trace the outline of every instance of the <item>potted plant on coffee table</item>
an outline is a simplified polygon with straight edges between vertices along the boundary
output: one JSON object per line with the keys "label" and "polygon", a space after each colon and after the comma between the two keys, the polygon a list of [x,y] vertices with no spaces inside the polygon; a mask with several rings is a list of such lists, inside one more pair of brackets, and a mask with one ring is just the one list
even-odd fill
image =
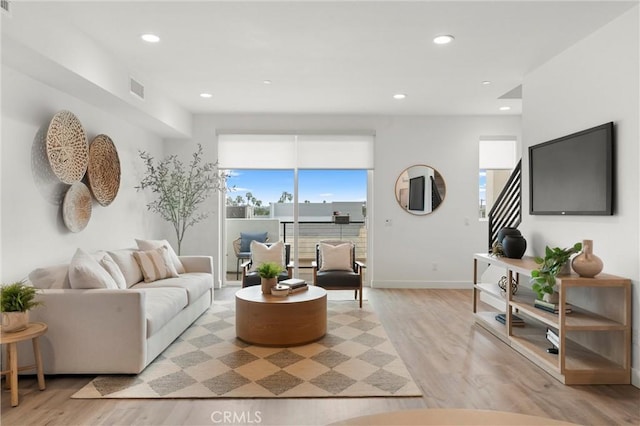
{"label": "potted plant on coffee table", "polygon": [[259,265],[256,269],[261,278],[261,288],[263,294],[271,294],[271,287],[277,285],[277,277],[283,270],[282,266],[275,262],[264,262]]}
{"label": "potted plant on coffee table", "polygon": [[535,257],[535,262],[540,266],[531,272],[531,277],[532,289],[537,295],[538,299],[553,303],[557,303],[557,292],[555,291],[556,279],[557,276],[573,254],[578,253],[582,247],[582,243],[575,243],[572,247],[566,248],[551,248],[546,245],[545,252],[545,257]]}
{"label": "potted plant on coffee table", "polygon": [[28,313],[29,310],[41,304],[41,302],[35,300],[37,289],[31,286],[26,285],[23,281],[20,281],[9,284],[0,286],[0,310],[2,313],[2,332],[15,332],[23,330],[27,327],[29,322]]}

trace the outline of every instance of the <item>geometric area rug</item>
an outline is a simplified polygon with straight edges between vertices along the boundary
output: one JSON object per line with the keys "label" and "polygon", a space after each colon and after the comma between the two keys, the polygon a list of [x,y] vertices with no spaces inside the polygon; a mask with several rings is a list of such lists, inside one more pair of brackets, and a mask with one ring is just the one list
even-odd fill
{"label": "geometric area rug", "polygon": [[387,336],[383,327],[368,302],[360,309],[354,301],[328,301],[327,334],[320,340],[307,345],[284,348],[263,347],[246,344],[235,337],[235,302],[216,302],[143,371],[137,375],[103,375],[97,377],[71,397],[84,399],[103,398],[288,398],[351,397],[401,397],[422,395]]}

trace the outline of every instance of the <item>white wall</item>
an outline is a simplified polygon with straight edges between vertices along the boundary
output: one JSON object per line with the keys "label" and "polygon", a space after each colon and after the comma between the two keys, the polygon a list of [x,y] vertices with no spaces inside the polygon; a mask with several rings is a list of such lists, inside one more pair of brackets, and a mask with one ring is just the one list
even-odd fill
{"label": "white wall", "polygon": [[[203,144],[208,161],[216,161],[216,131],[225,130],[263,132],[293,131],[300,132],[331,132],[352,131],[375,132],[375,168],[369,202],[367,219],[371,237],[367,272],[375,287],[458,287],[471,285],[471,253],[487,251],[487,223],[478,221],[478,141],[481,136],[507,135],[520,139],[520,116],[435,117],[419,116],[397,117],[373,116],[239,115],[202,115],[194,118],[193,141],[166,141],[165,150],[185,156],[194,151],[196,142]],[[394,193],[394,185],[399,174],[407,167],[414,164],[427,164],[439,170],[447,185],[445,201],[435,213],[425,216],[410,215],[397,204]],[[215,214],[191,230],[183,243],[183,252],[209,254],[220,262],[217,243],[222,231]],[[219,207],[211,200],[209,210],[219,211]],[[385,219],[390,219],[392,226],[385,226]]]}
{"label": "white wall", "polygon": [[633,283],[633,325],[634,333],[633,352],[634,384],[640,385],[640,348],[638,344],[638,331],[640,327],[640,242],[639,176],[638,167],[640,157],[639,144],[640,137],[638,96],[640,89],[638,6],[527,75],[523,85],[523,138],[525,156],[526,147],[611,121],[615,123],[616,198],[614,216],[570,217],[528,215],[528,159],[523,160],[523,177],[524,221],[520,228],[529,243],[529,254],[541,254],[545,246],[568,246],[584,239],[594,239],[594,253],[603,260],[605,272],[630,278]]}
{"label": "white wall", "polygon": [[[69,261],[78,246],[87,250],[106,249],[135,246],[134,238],[156,238],[160,236],[156,217],[146,212],[146,196],[134,189],[140,179],[143,164],[138,155],[139,148],[157,154],[162,154],[162,141],[152,134],[104,112],[97,106],[91,105],[39,82],[11,68],[2,66],[1,190],[1,242],[2,250],[0,279],[5,282],[21,279],[36,267]],[[63,189],[54,181],[43,178],[43,172],[49,164],[35,161],[34,151],[54,114],[61,109],[70,110],[79,118],[90,140],[100,133],[108,134],[116,144],[121,164],[121,185],[118,195],[110,206],[102,207],[94,201],[91,219],[87,227],[79,233],[70,233],[63,224],[58,189]]]}

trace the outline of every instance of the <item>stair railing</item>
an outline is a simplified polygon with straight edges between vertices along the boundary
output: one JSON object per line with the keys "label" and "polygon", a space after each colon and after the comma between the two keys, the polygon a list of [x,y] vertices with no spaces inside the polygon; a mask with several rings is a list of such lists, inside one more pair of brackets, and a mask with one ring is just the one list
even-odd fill
{"label": "stair railing", "polygon": [[504,227],[517,227],[521,222],[522,217],[521,186],[521,159],[514,169],[503,189],[496,200],[488,215],[489,230],[488,243],[489,252],[492,252],[493,246],[497,239],[498,231]]}

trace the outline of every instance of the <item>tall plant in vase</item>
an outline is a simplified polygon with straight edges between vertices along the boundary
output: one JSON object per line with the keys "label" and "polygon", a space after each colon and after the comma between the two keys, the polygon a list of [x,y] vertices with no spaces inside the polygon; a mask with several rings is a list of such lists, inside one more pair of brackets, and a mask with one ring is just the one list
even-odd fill
{"label": "tall plant in vase", "polygon": [[214,192],[226,190],[227,174],[218,170],[218,163],[203,162],[203,147],[198,143],[198,147],[187,167],[174,154],[158,161],[150,154],[141,150],[139,154],[146,167],[146,172],[137,189],[142,190],[149,189],[155,195],[155,199],[147,205],[147,209],[159,214],[163,220],[171,223],[176,235],[178,255],[180,254],[182,242],[187,229],[205,219],[209,213],[197,211],[202,203]]}

